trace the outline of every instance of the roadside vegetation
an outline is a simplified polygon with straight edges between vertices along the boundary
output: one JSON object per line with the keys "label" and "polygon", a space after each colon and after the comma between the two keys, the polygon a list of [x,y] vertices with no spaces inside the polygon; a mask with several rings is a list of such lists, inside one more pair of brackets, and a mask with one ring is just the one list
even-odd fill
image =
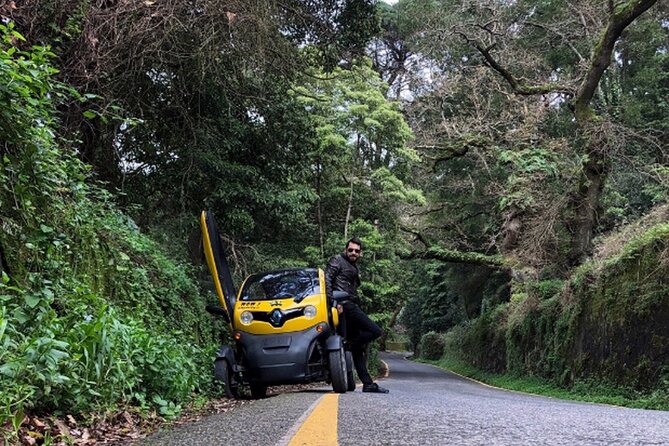
{"label": "roadside vegetation", "polygon": [[0,25],[3,46],[0,55],[2,78],[11,80],[0,90],[5,103],[0,124],[5,136],[0,173],[0,215],[2,222],[2,278],[0,285],[0,424],[7,441],[18,441],[16,434],[27,413],[67,415],[109,411],[128,406],[173,417],[196,392],[207,392],[210,386],[208,360],[215,338],[214,327],[204,311],[204,302],[192,275],[192,267],[170,259],[158,245],[142,233],[132,220],[117,209],[109,192],[91,181],[90,169],[79,160],[70,142],[56,136],[58,105],[66,100],[88,101],[54,78],[53,54],[46,46],[23,51],[13,45],[25,39],[10,25]]}

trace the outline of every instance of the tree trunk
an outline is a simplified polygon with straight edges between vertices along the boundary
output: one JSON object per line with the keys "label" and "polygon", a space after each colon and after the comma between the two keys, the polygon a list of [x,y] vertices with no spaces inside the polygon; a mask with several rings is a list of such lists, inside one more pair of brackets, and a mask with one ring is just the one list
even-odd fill
{"label": "tree trunk", "polygon": [[321,161],[319,158],[317,161],[316,192],[317,194],[317,219],[319,234],[319,241],[320,251],[321,257],[324,257],[324,231],[322,215],[321,185],[322,177],[322,166]]}
{"label": "tree trunk", "polygon": [[591,142],[588,160],[584,163],[582,175],[578,189],[574,194],[571,204],[572,217],[569,226],[571,233],[571,245],[567,260],[569,266],[575,266],[583,262],[590,253],[592,246],[592,237],[598,221],[598,213],[600,200],[608,170],[609,161],[605,157],[597,156],[596,143]]}
{"label": "tree trunk", "polygon": [[501,253],[508,253],[517,247],[519,235],[523,225],[520,212],[514,209],[507,214],[506,219],[502,226],[503,240],[500,249]]}
{"label": "tree trunk", "polygon": [[393,327],[397,320],[399,313],[404,306],[400,305],[394,309],[388,324],[388,330],[384,330],[383,334],[379,339],[379,349],[382,351],[386,351],[386,347],[387,339],[389,334],[389,330]]}
{"label": "tree trunk", "polygon": [[[625,28],[644,12],[655,4],[658,0],[630,0],[625,2],[609,2],[609,20],[592,50],[589,60],[589,65],[573,98],[571,106],[577,124],[582,134],[589,138],[584,151],[587,157],[583,165],[581,178],[570,200],[570,215],[567,220],[568,227],[571,232],[571,237],[567,263],[572,266],[579,264],[587,257],[591,248],[592,236],[597,223],[597,212],[610,161],[606,153],[608,143],[605,129],[597,129],[600,120],[592,106],[592,100],[598,90],[603,74],[610,64],[615,45]],[[487,64],[505,79],[516,95],[530,95],[565,92],[570,90],[552,85],[530,85],[522,79],[517,78],[496,59],[490,51],[497,45],[485,45],[480,42],[473,42],[474,47],[481,53]],[[509,247],[513,246],[513,236],[504,242]],[[473,41],[464,36],[469,42]]]}
{"label": "tree trunk", "polygon": [[596,129],[598,120],[592,107],[592,100],[599,86],[603,74],[610,64],[615,44],[625,28],[644,12],[657,2],[657,0],[633,0],[617,5],[610,3],[610,17],[607,26],[603,31],[591,54],[589,69],[584,78],[573,101],[575,118],[579,126],[589,139],[587,146],[587,159],[584,163],[580,182],[572,200],[570,229],[572,236],[568,258],[568,264],[572,266],[577,265],[584,261],[590,252],[593,233],[597,223],[597,213],[610,162],[605,153],[607,142],[605,133]]}
{"label": "tree trunk", "polygon": [[348,241],[348,227],[350,220],[352,212],[353,200],[354,182],[355,176],[355,165],[361,158],[360,154],[361,136],[362,135],[358,134],[356,143],[354,156],[351,168],[350,189],[349,197],[346,216],[345,221],[344,234],[344,238]]}
{"label": "tree trunk", "polygon": [[3,274],[3,273],[9,275],[11,274],[6,259],[3,248],[3,247],[0,243],[0,276],[4,275]]}
{"label": "tree trunk", "polygon": [[351,216],[352,210],[354,183],[353,174],[350,181],[350,191],[345,222],[344,233],[344,237],[347,241],[348,239],[348,229],[349,221]]}

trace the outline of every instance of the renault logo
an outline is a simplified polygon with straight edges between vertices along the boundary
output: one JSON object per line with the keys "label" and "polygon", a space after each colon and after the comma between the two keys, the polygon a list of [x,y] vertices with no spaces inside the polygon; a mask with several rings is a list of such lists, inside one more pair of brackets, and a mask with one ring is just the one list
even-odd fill
{"label": "renault logo", "polygon": [[276,309],[271,312],[269,319],[270,322],[273,326],[278,327],[282,325],[283,323],[283,314],[280,309]]}

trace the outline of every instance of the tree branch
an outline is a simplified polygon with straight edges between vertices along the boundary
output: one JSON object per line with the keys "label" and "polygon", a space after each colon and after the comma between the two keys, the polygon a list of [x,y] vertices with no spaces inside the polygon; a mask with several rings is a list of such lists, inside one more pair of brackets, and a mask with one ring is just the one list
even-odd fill
{"label": "tree branch", "polygon": [[423,216],[427,215],[431,213],[443,211],[446,207],[444,204],[441,205],[435,208],[431,208],[426,210],[422,212],[410,213],[408,213],[408,216],[413,217],[419,216]]}
{"label": "tree branch", "polygon": [[424,155],[424,158],[430,160],[436,165],[438,162],[450,160],[454,158],[463,156],[467,154],[470,148],[485,148],[492,142],[480,135],[470,134],[466,134],[456,139],[450,139],[448,143],[443,145],[423,145],[415,146],[415,149],[420,150],[436,150],[440,151],[440,155],[434,156]]}
{"label": "tree branch", "polygon": [[473,42],[473,45],[484,58],[487,64],[504,78],[512,89],[513,93],[520,95],[527,96],[554,93],[559,93],[574,97],[574,92],[571,88],[555,83],[548,83],[540,85],[528,85],[524,82],[519,80],[510,72],[505,68],[489,53],[495,47],[495,43],[485,48],[477,42]]}
{"label": "tree branch", "polygon": [[423,155],[424,159],[426,159],[434,162],[435,164],[442,161],[447,161],[459,157],[466,155],[469,151],[469,147],[465,145],[464,146],[456,147],[444,145],[422,145],[420,146],[416,146],[415,149],[420,150],[437,150],[441,153],[439,156],[435,156]]}
{"label": "tree branch", "polygon": [[426,240],[422,234],[420,232],[404,226],[400,226],[400,230],[411,234],[415,236],[416,239],[422,243],[425,247],[429,249],[432,246],[430,242]]}
{"label": "tree branch", "polygon": [[561,33],[556,30],[539,23],[528,21],[524,22],[528,25],[533,26],[554,34],[560,37],[565,44],[571,49],[578,58],[580,62],[585,62],[585,59],[575,46],[573,45],[565,35]]}
{"label": "tree branch", "polygon": [[510,270],[511,268],[505,261],[503,257],[499,256],[491,256],[483,254],[471,252],[464,252],[437,247],[432,247],[422,252],[413,252],[407,255],[400,255],[400,258],[407,259],[421,259],[436,260],[451,263],[460,263],[485,266],[496,269],[503,270]]}
{"label": "tree branch", "polygon": [[609,66],[615,44],[625,28],[633,22],[636,18],[655,4],[658,0],[631,0],[614,7],[613,2],[609,3],[612,13],[606,28],[592,51],[591,64],[578,90],[574,104],[576,118],[582,120],[587,117],[593,112],[589,109],[590,101],[594,95],[603,73]]}

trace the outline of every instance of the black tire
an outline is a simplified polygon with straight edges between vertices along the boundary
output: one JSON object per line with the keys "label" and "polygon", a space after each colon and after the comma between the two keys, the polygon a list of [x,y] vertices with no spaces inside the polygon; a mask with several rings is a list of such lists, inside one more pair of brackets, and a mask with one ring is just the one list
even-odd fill
{"label": "black tire", "polygon": [[352,357],[352,353],[349,351],[345,352],[346,363],[347,391],[355,391],[356,385],[354,374],[354,369]]}
{"label": "black tire", "polygon": [[260,384],[256,383],[250,383],[250,389],[252,398],[257,399],[261,399],[266,397],[267,393],[267,386],[265,385]]}
{"label": "black tire", "polygon": [[346,362],[343,348],[338,350],[330,351],[328,357],[329,361],[330,375],[334,392],[339,393],[345,393],[347,390]]}
{"label": "black tire", "polygon": [[217,359],[214,364],[214,377],[215,381],[224,386],[224,393],[227,398],[234,399],[239,399],[239,388],[230,369],[228,362],[224,359]]}

